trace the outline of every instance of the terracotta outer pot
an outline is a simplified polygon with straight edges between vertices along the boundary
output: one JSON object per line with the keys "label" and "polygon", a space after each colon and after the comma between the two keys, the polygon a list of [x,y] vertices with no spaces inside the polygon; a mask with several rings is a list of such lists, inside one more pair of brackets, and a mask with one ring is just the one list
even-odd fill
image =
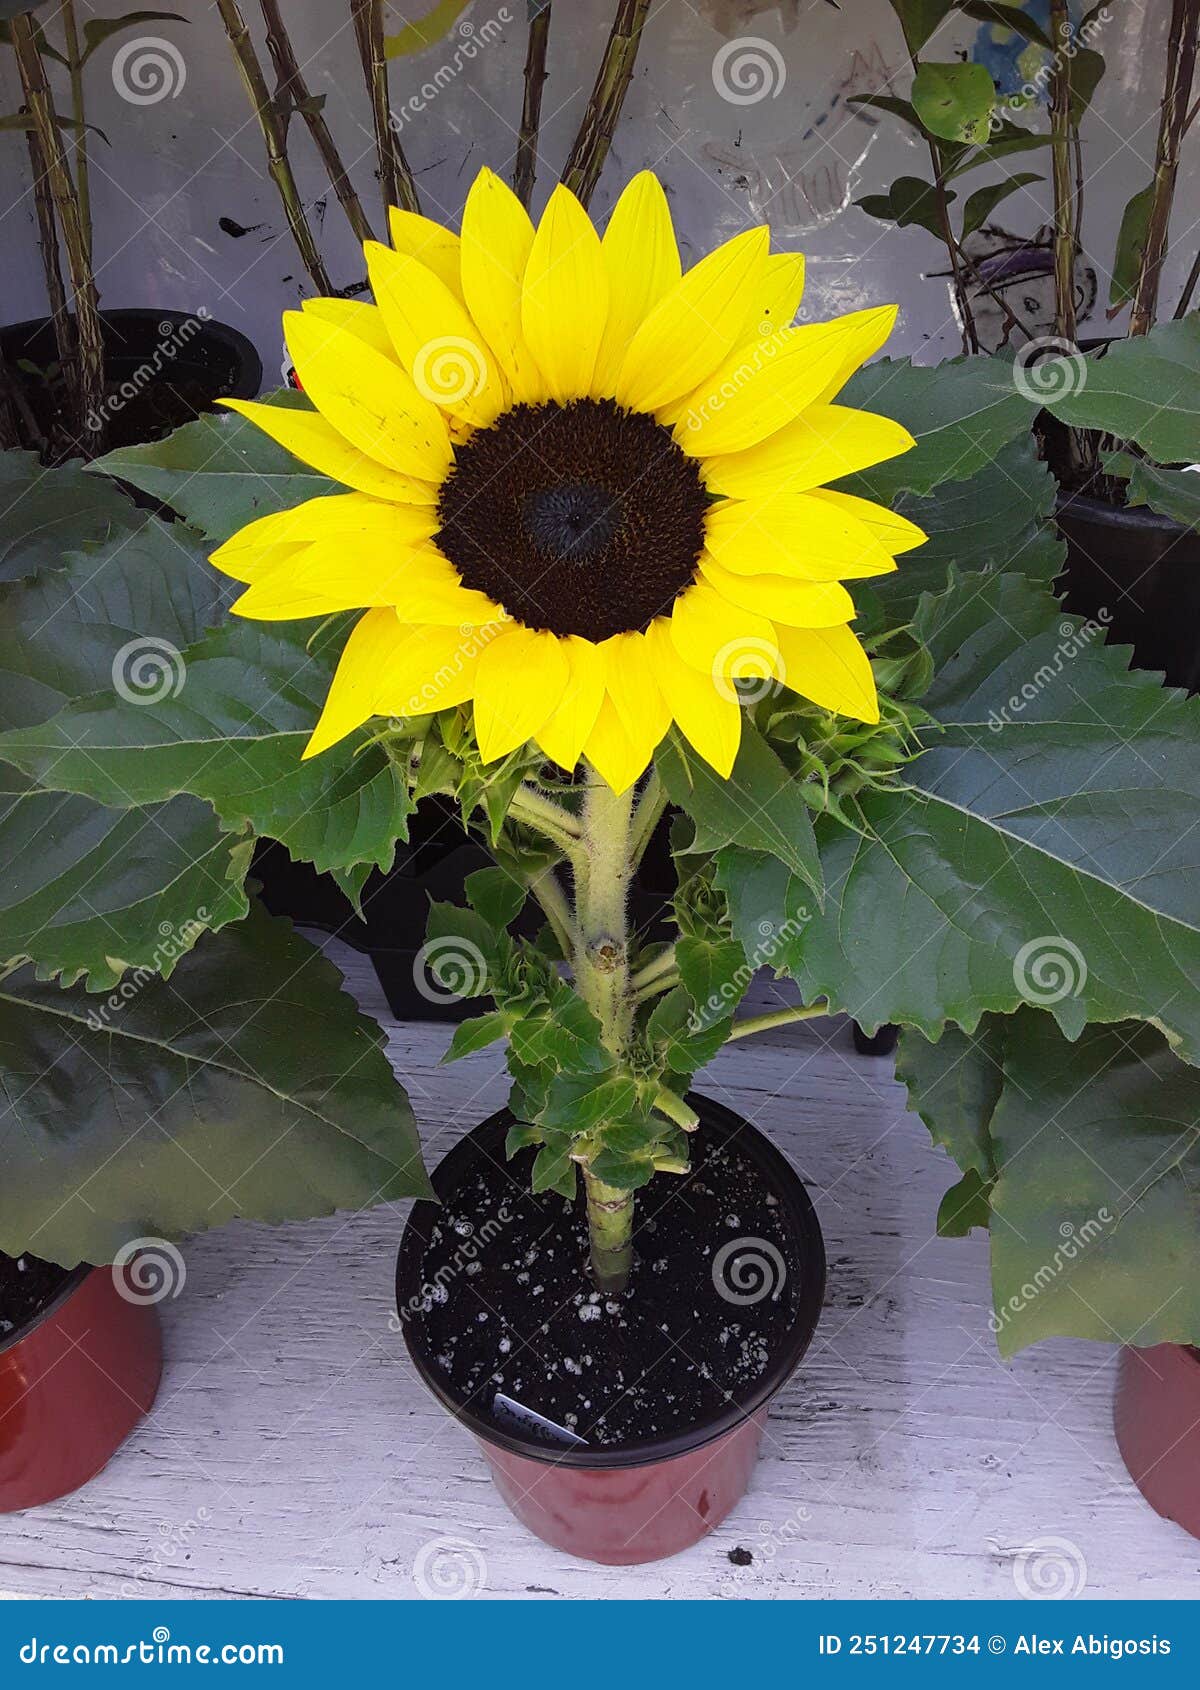
{"label": "terracotta outer pot", "polygon": [[1147,1349],[1124,1348],[1120,1356],[1114,1414],[1117,1443],[1127,1468],[1141,1492],[1154,1509],[1200,1539],[1200,1349],[1164,1343]]}
{"label": "terracotta outer pot", "polygon": [[[705,1144],[716,1145],[735,1135],[739,1146],[766,1176],[795,1239],[802,1288],[795,1323],[771,1365],[740,1400],[731,1396],[718,1415],[667,1437],[624,1448],[585,1447],[562,1450],[513,1430],[500,1430],[469,1402],[456,1399],[424,1350],[419,1329],[409,1322],[401,1323],[410,1356],[429,1389],[479,1443],[501,1495],[518,1520],[551,1546],[587,1560],[616,1565],[640,1564],[671,1556],[693,1545],[723,1521],[745,1494],[754,1468],[770,1402],[797,1369],[816,1328],[825,1292],[825,1252],[819,1225],[805,1186],[789,1163],[758,1130],[727,1109],[695,1093],[688,1098],[702,1118],[695,1146],[700,1172]],[[504,1137],[512,1118],[503,1110],[466,1136],[441,1162],[431,1178],[436,1194],[444,1202],[480,1163],[504,1166]],[[421,1284],[425,1240],[442,1213],[438,1203],[416,1203],[406,1226],[397,1264],[397,1305],[403,1311]]]}
{"label": "terracotta outer pot", "polygon": [[129,1300],[118,1291],[112,1268],[82,1265],[35,1320],[0,1343],[0,1513],[38,1506],[79,1488],[100,1471],[153,1404],[161,1375],[162,1345],[158,1311],[154,1306]]}

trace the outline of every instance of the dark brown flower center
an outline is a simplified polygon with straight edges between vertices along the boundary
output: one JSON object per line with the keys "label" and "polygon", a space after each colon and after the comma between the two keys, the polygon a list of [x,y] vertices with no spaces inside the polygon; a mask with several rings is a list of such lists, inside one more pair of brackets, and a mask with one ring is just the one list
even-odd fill
{"label": "dark brown flower center", "polygon": [[610,400],[580,400],[565,404],[517,405],[456,450],[454,465],[439,494],[437,546],[456,567],[464,586],[483,591],[527,627],[599,640],[624,631],[644,630],[694,579],[703,539],[706,496],[697,465],[649,415],[626,411]]}

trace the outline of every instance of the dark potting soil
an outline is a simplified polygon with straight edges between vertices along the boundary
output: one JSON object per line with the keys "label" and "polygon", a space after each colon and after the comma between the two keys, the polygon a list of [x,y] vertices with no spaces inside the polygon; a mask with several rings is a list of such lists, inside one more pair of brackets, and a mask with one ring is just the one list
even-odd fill
{"label": "dark potting soil", "polygon": [[735,1140],[696,1150],[699,1165],[689,1177],[663,1176],[638,1195],[634,1269],[624,1293],[600,1294],[588,1276],[586,1219],[581,1196],[572,1206],[553,1193],[530,1195],[529,1180],[534,1150],[523,1151],[506,1167],[474,1172],[445,1204],[428,1238],[419,1297],[402,1313],[453,1396],[510,1433],[515,1422],[493,1406],[498,1392],[594,1446],[613,1447],[683,1431],[749,1394],[794,1324],[800,1297],[800,1260],[780,1202]]}
{"label": "dark potting soil", "polygon": [[[209,381],[182,374],[170,377],[160,376],[129,394],[119,380],[108,384],[103,442],[104,450],[156,441],[213,409],[221,390]],[[70,458],[93,446],[90,436],[80,440],[73,431],[61,376],[55,375],[48,378],[22,370],[24,393],[45,442],[43,457],[56,462]]]}
{"label": "dark potting soil", "polygon": [[69,1276],[69,1270],[28,1255],[12,1258],[0,1252],[0,1341],[7,1339],[30,1322],[56,1294]]}

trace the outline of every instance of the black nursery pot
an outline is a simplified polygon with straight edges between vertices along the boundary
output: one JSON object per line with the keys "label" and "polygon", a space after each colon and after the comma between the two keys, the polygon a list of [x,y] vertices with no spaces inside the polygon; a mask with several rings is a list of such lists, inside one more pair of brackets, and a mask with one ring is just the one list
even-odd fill
{"label": "black nursery pot", "polygon": [[502,1110],[461,1140],[432,1174],[438,1202],[416,1203],[404,1232],[397,1265],[397,1305],[408,1352],[430,1391],[478,1441],[503,1499],[523,1524],[558,1550],[605,1564],[639,1564],[679,1553],[713,1530],[738,1503],[750,1482],[769,1405],[797,1368],[816,1329],[824,1294],[826,1252],[808,1190],[784,1157],[750,1123],[718,1104],[693,1095],[700,1118],[689,1176],[662,1176],[639,1194],[635,1263],[628,1289],[616,1297],[596,1291],[586,1271],[586,1221],[581,1197],[569,1205],[553,1193],[530,1195],[531,1149],[506,1162],[503,1143],[512,1117]]}
{"label": "black nursery pot", "polygon": [[[195,313],[151,308],[123,308],[101,313],[101,326],[105,352],[107,391],[104,414],[105,442],[109,449],[154,440],[209,410],[219,397],[255,398],[262,384],[262,364],[254,345],[234,328]],[[52,321],[43,317],[0,328],[0,344],[7,364],[18,367],[22,361],[47,370],[59,356]]]}

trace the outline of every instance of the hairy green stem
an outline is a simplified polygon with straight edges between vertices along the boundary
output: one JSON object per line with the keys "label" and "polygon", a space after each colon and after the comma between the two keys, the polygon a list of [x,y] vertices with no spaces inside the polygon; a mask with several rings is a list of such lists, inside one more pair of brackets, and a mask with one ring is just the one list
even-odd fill
{"label": "hairy green stem", "polygon": [[650,775],[634,812],[631,842],[631,857],[635,866],[640,862],[667,807],[668,801],[667,793],[656,768],[652,767]]}
{"label": "hairy green stem", "polygon": [[598,1289],[616,1294],[625,1290],[632,1265],[632,1236],[634,1209],[634,1192],[610,1186],[592,1176],[585,1167],[584,1172],[589,1230],[592,1277]]}
{"label": "hairy green stem", "polygon": [[735,1023],[729,1035],[730,1041],[750,1036],[777,1027],[806,1020],[824,1017],[831,1013],[828,1004],[822,1003],[816,1005],[792,1007],[745,1018]]}
{"label": "hairy green stem", "polygon": [[653,984],[662,976],[675,970],[676,962],[676,947],[673,943],[632,975],[631,985],[634,991],[640,993]]}
{"label": "hairy green stem", "polygon": [[542,833],[574,860],[580,849],[582,836],[578,823],[570,813],[529,785],[519,787],[511,800],[510,812],[515,818],[524,822]]}
{"label": "hairy green stem", "polygon": [[568,900],[552,866],[530,878],[527,883],[531,893],[542,909],[567,959],[572,958],[579,944],[579,936]]}

